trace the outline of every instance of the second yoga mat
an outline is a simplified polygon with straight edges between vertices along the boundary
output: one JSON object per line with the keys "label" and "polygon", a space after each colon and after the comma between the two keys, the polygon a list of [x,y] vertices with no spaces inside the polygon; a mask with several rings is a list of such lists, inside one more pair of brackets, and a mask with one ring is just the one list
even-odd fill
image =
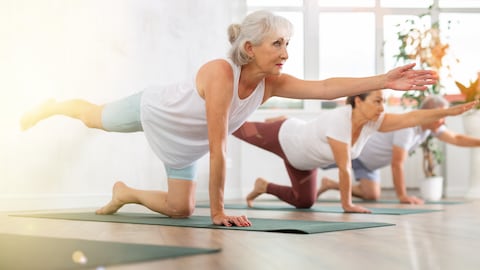
{"label": "second yoga mat", "polygon": [[149,245],[141,244],[126,243],[73,239],[9,234],[0,234],[0,269],[10,270],[17,269],[43,269],[47,270],[58,269],[104,269],[108,266],[122,264],[135,263],[154,260],[169,259],[184,256],[219,252],[219,249]]}
{"label": "second yoga mat", "polygon": [[[392,199],[392,200],[385,199],[379,200],[369,200],[353,199],[352,201],[353,203],[357,203],[388,204],[401,204],[399,200]],[[438,201],[425,201],[425,204],[433,205],[437,205],[437,204],[441,205],[445,205],[462,204],[468,202],[466,201],[454,201],[444,200],[440,200]],[[340,203],[340,199],[318,199],[317,202],[324,203]]]}
{"label": "second yoga mat", "polygon": [[17,214],[12,216],[71,220],[109,222],[171,226],[202,228],[253,231],[273,232],[284,233],[309,234],[338,231],[369,228],[374,227],[391,226],[395,224],[376,222],[341,222],[319,221],[290,220],[276,219],[268,219],[248,218],[254,224],[250,227],[229,227],[213,225],[209,216],[195,216],[185,219],[173,219],[158,214],[140,213],[119,213],[112,215],[97,215],[92,212],[78,212],[76,213],[46,213],[24,214]]}
{"label": "second yoga mat", "polygon": [[[257,204],[250,208],[244,204],[226,204],[224,209],[240,209],[261,210],[284,211],[312,212],[338,213],[344,213],[343,207],[337,206],[315,206],[311,208],[305,209],[298,209],[291,206],[271,205],[261,204]],[[389,215],[401,215],[423,213],[442,211],[440,210],[424,209],[390,208],[367,208],[373,212],[370,214]],[[198,205],[195,207],[204,208],[208,208],[208,205]]]}

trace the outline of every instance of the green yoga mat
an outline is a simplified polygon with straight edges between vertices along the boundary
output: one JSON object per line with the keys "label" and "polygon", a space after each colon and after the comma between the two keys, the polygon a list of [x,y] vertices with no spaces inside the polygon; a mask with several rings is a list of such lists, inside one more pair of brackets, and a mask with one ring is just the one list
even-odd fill
{"label": "green yoga mat", "polygon": [[318,221],[290,220],[248,218],[254,224],[250,227],[229,227],[213,225],[209,216],[195,216],[185,219],[174,219],[156,214],[134,213],[119,213],[112,215],[98,215],[88,212],[82,212],[80,213],[55,213],[33,214],[23,214],[14,216],[41,218],[59,219],[88,221],[111,222],[124,223],[157,225],[201,228],[253,231],[305,234],[309,234],[348,230],[387,226],[391,226],[395,224],[375,222],[340,222]]}
{"label": "green yoga mat", "polygon": [[[380,200],[367,200],[355,199],[351,201],[354,203],[368,203],[389,204],[400,204],[400,200],[386,200],[388,199]],[[441,200],[439,201],[425,201],[425,204],[433,205],[440,204],[444,205],[457,204],[462,204],[466,202],[464,201],[449,201]],[[340,203],[340,199],[318,199],[317,202],[324,203]]]}
{"label": "green yoga mat", "polygon": [[[257,204],[250,208],[246,205],[242,204],[226,204],[224,209],[239,209],[262,210],[285,211],[308,212],[314,212],[337,213],[345,213],[342,207],[338,206],[326,206],[314,207],[306,209],[298,209],[291,206],[271,205],[267,205]],[[440,211],[442,210],[420,209],[392,208],[367,208],[373,212],[370,214],[387,215],[401,215],[423,213]],[[198,205],[195,207],[204,208],[208,208],[210,205]],[[354,214],[360,214],[358,213],[351,213]]]}
{"label": "green yoga mat", "polygon": [[0,234],[0,269],[44,269],[48,270],[59,269],[103,269],[108,266],[122,264],[164,259],[169,259],[182,256],[219,252],[221,249],[211,249],[168,246],[163,246],[123,243],[58,238],[7,234]]}

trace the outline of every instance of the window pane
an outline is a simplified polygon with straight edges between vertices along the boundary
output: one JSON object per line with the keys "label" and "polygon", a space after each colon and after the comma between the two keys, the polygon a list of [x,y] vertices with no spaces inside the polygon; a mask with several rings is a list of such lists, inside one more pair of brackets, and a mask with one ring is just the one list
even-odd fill
{"label": "window pane", "polygon": [[247,0],[247,6],[276,6],[286,6],[293,7],[291,6],[300,7],[303,5],[303,0]]}
{"label": "window pane", "polygon": [[321,79],[332,77],[347,76],[362,76],[373,75],[375,72],[375,22],[373,13],[366,13],[356,12],[354,13],[320,13],[319,18],[319,71]]}
{"label": "window pane", "polygon": [[318,0],[318,5],[321,7],[374,7],[375,5],[375,0]]}
{"label": "window pane", "polygon": [[273,97],[269,99],[268,100],[268,101],[261,106],[260,109],[303,109],[303,101],[298,99],[293,99],[277,97]]}
{"label": "window pane", "polygon": [[[469,84],[469,80],[473,80],[477,78],[477,72],[480,72],[480,55],[479,50],[480,46],[480,42],[477,37],[478,33],[478,27],[480,24],[480,16],[477,14],[453,13],[445,13],[439,15],[441,29],[448,33],[449,37],[448,42],[450,46],[449,51],[459,62],[452,64],[451,73],[451,78],[449,79],[442,80],[442,84],[444,84],[446,93],[456,94],[460,93],[458,89],[454,84],[454,80],[460,81],[464,84]],[[450,26],[451,30],[447,31],[447,26]]]}
{"label": "window pane", "polygon": [[381,6],[384,7],[388,7],[407,8],[427,8],[433,4],[433,0],[381,0]]}
{"label": "window pane", "polygon": [[450,7],[454,7],[465,8],[465,7],[478,8],[480,7],[480,0],[439,0],[439,6],[442,8]]}
{"label": "window pane", "polygon": [[[408,29],[411,25],[406,21],[414,21],[416,25],[422,25],[429,26],[431,20],[429,16],[423,16],[421,21],[418,16],[406,15],[384,15],[384,23],[383,27],[384,31],[384,52],[383,50],[384,58],[384,62],[385,72],[401,65],[407,64],[407,62],[397,61],[396,57],[400,52],[399,47],[401,43],[398,39],[397,32]],[[385,96],[393,96],[398,97],[402,96],[403,92],[399,91],[389,90],[385,92]]]}
{"label": "window pane", "polygon": [[389,70],[393,68],[408,63],[400,61],[397,63],[396,57],[399,53],[400,40],[398,40],[397,33],[400,31],[408,29],[411,25],[406,21],[414,21],[416,25],[421,25],[426,27],[431,24],[429,16],[423,16],[421,21],[418,16],[406,15],[384,15],[384,36],[385,40],[384,45],[384,52],[385,70]]}

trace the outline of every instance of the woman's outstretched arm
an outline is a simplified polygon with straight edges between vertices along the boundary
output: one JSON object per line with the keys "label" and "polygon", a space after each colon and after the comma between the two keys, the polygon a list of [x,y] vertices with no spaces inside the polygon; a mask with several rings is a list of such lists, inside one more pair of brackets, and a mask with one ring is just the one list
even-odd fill
{"label": "woman's outstretched arm", "polygon": [[379,131],[386,132],[400,129],[419,125],[428,124],[435,121],[448,116],[454,116],[459,115],[471,109],[477,105],[478,101],[474,101],[467,103],[458,105],[447,108],[427,109],[420,109],[405,113],[393,114],[389,113],[385,114],[385,116],[381,126],[380,125]]}
{"label": "woman's outstretched arm", "polygon": [[331,78],[323,80],[313,81],[302,80],[286,74],[267,77],[267,93],[271,96],[278,96],[291,98],[310,99],[333,99],[341,97],[355,95],[374,90],[383,89],[390,89],[403,91],[414,90],[426,90],[428,85],[436,84],[438,76],[435,71],[427,70],[413,70],[414,64],[409,64],[391,70],[387,73],[368,77],[350,78]]}

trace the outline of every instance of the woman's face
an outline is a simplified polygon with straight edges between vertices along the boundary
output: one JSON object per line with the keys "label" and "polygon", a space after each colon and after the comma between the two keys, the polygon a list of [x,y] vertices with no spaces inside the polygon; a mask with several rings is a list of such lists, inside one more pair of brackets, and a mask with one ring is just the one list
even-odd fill
{"label": "woman's face", "polygon": [[380,115],[384,112],[384,101],[383,94],[382,90],[378,90],[376,91],[372,91],[363,101],[359,98],[357,97],[358,102],[357,100],[356,107],[363,113],[364,117],[370,120],[377,120]]}
{"label": "woman's face", "polygon": [[289,40],[288,38],[275,34],[271,34],[266,36],[264,40],[260,45],[256,46],[252,46],[253,62],[260,70],[268,75],[279,75],[285,62],[288,58],[287,45],[288,47]]}

